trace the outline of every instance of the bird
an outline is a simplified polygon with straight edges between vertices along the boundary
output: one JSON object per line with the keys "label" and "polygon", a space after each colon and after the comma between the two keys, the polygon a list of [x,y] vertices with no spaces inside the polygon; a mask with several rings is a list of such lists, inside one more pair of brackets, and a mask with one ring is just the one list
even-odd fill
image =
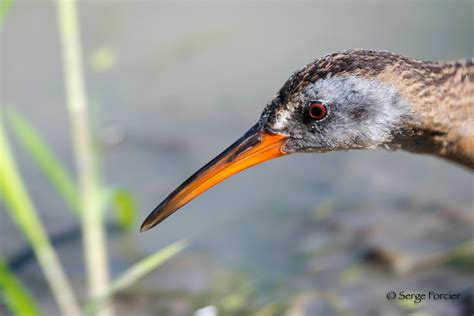
{"label": "bird", "polygon": [[294,153],[309,152],[319,153],[381,147],[391,150],[399,149],[415,153],[435,155],[469,169],[474,170],[474,58],[445,62],[435,61],[421,61],[387,51],[360,49],[332,52],[296,70],[266,105],[257,123],[233,144],[187,179],[150,213],[139,229],[144,232],[155,226],[191,200],[218,183],[243,170],[268,160]]}

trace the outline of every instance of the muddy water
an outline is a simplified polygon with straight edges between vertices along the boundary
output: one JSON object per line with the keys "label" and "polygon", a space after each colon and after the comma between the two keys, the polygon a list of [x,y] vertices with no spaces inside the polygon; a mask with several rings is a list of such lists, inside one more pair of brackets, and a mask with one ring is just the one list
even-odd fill
{"label": "muddy water", "polygon": [[[311,3],[195,3],[121,2],[85,3],[81,5],[82,36],[86,62],[87,85],[97,138],[101,144],[103,175],[107,183],[128,188],[135,194],[140,207],[140,220],[183,180],[236,139],[256,121],[263,107],[292,71],[318,56],[336,50],[358,47],[390,50],[421,59],[454,59],[474,55],[472,5],[469,1],[409,2],[352,2],[338,1]],[[343,235],[352,236],[362,229],[375,229],[394,216],[401,236],[407,231],[423,231],[439,212],[453,212],[472,219],[473,176],[463,169],[431,157],[375,150],[371,151],[288,156],[243,172],[201,196],[152,231],[134,235],[133,248],[141,255],[152,252],[177,239],[188,238],[192,245],[187,255],[202,255],[225,269],[248,271],[252,276],[267,280],[287,280],[292,290],[319,290],[322,280],[304,282],[324,258],[337,268],[328,275],[338,275],[359,257],[342,255],[353,245],[336,243],[334,232],[326,232],[318,221],[309,220],[322,205],[334,204],[330,219],[343,227]],[[65,109],[54,5],[45,1],[17,1],[1,29],[1,104],[18,108],[43,134],[68,167],[73,167],[67,117]],[[23,174],[48,230],[54,234],[74,226],[74,219],[22,150],[17,150]],[[433,234],[447,243],[430,243],[431,247],[451,247],[471,237],[472,222],[442,235],[437,225],[400,243],[394,242],[397,230],[365,239],[365,246],[374,244],[414,257],[422,251]],[[2,211],[0,225],[1,255],[10,256],[25,242]],[[116,55],[117,63],[107,71],[95,71],[89,62],[97,49],[107,48]],[[63,250],[64,261],[75,279],[81,281],[80,244],[75,242],[75,249]],[[118,274],[130,261],[115,238],[111,246],[113,271]],[[336,249],[332,256],[311,257],[318,245]],[[40,273],[32,267],[25,278],[42,286]],[[350,296],[356,311],[369,299]],[[353,290],[338,288],[339,294]],[[383,311],[385,300],[378,301]],[[373,217],[380,220],[367,224]]]}

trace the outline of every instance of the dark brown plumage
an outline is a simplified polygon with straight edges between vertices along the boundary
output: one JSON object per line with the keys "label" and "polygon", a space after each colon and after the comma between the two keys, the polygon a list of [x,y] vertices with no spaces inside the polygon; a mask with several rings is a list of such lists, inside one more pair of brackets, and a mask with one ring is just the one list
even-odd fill
{"label": "dark brown plumage", "polygon": [[472,59],[452,62],[423,62],[384,51],[362,50],[350,50],[326,55],[303,67],[292,75],[265,108],[258,122],[242,137],[222,153],[198,171],[168,196],[148,217],[141,226],[141,230],[150,229],[188,202],[214,185],[240,171],[267,160],[296,152],[321,152],[382,147],[435,155],[474,169],[474,63]]}

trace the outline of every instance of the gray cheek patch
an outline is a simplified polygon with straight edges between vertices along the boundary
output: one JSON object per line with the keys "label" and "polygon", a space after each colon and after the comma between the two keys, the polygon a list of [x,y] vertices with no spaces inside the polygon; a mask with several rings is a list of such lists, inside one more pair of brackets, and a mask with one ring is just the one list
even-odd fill
{"label": "gray cheek patch", "polygon": [[377,80],[373,80],[352,76],[342,77],[338,76],[321,80],[307,86],[305,90],[305,99],[325,100],[331,107],[331,123],[324,126],[324,135],[319,136],[325,138],[325,143],[331,147],[344,149],[364,147],[374,147],[390,141],[392,136],[392,131],[401,125],[402,116],[409,114],[409,106],[402,98],[396,88],[392,85],[383,83]]}

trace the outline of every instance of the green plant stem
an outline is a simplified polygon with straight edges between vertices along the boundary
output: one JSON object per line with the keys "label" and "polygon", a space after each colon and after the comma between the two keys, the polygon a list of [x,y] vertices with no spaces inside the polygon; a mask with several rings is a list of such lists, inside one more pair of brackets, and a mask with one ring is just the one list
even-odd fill
{"label": "green plant stem", "polygon": [[30,295],[27,289],[21,282],[9,269],[4,260],[0,256],[0,293],[2,293],[0,299],[14,315],[27,315],[32,316],[43,315],[37,305],[37,303]]}
{"label": "green plant stem", "polygon": [[30,155],[33,160],[43,172],[73,212],[80,217],[80,205],[77,187],[72,177],[49,148],[41,136],[23,116],[12,108],[10,108],[6,111],[8,120],[19,142]]}
{"label": "green plant stem", "polygon": [[[67,104],[72,128],[72,132],[78,176],[82,210],[82,231],[89,290],[89,296],[94,297],[99,296],[106,292],[109,282],[109,277],[106,242],[102,213],[100,209],[99,189],[97,175],[96,164],[87,113],[85,84],[83,76],[82,57],[80,42],[77,4],[77,0],[57,0],[58,21],[63,58],[63,67],[66,89]],[[97,314],[103,316],[113,314],[112,304],[108,302]]]}
{"label": "green plant stem", "polygon": [[104,301],[119,291],[127,287],[153,270],[157,267],[183,250],[186,246],[186,242],[180,241],[172,244],[159,251],[154,254],[147,257],[132,266],[112,282],[107,292],[103,293],[102,295],[95,298],[89,303],[86,306],[84,310],[84,315],[90,315],[98,308],[99,308]]}
{"label": "green plant stem", "polygon": [[0,168],[0,194],[7,207],[11,217],[18,226],[30,243],[47,280],[56,301],[63,315],[67,315],[76,316],[80,315],[80,310],[74,294],[56,253],[49,240],[45,230],[40,220],[37,215],[37,212],[28,194],[20,176],[8,143],[3,125],[0,121],[0,155],[1,159]]}

